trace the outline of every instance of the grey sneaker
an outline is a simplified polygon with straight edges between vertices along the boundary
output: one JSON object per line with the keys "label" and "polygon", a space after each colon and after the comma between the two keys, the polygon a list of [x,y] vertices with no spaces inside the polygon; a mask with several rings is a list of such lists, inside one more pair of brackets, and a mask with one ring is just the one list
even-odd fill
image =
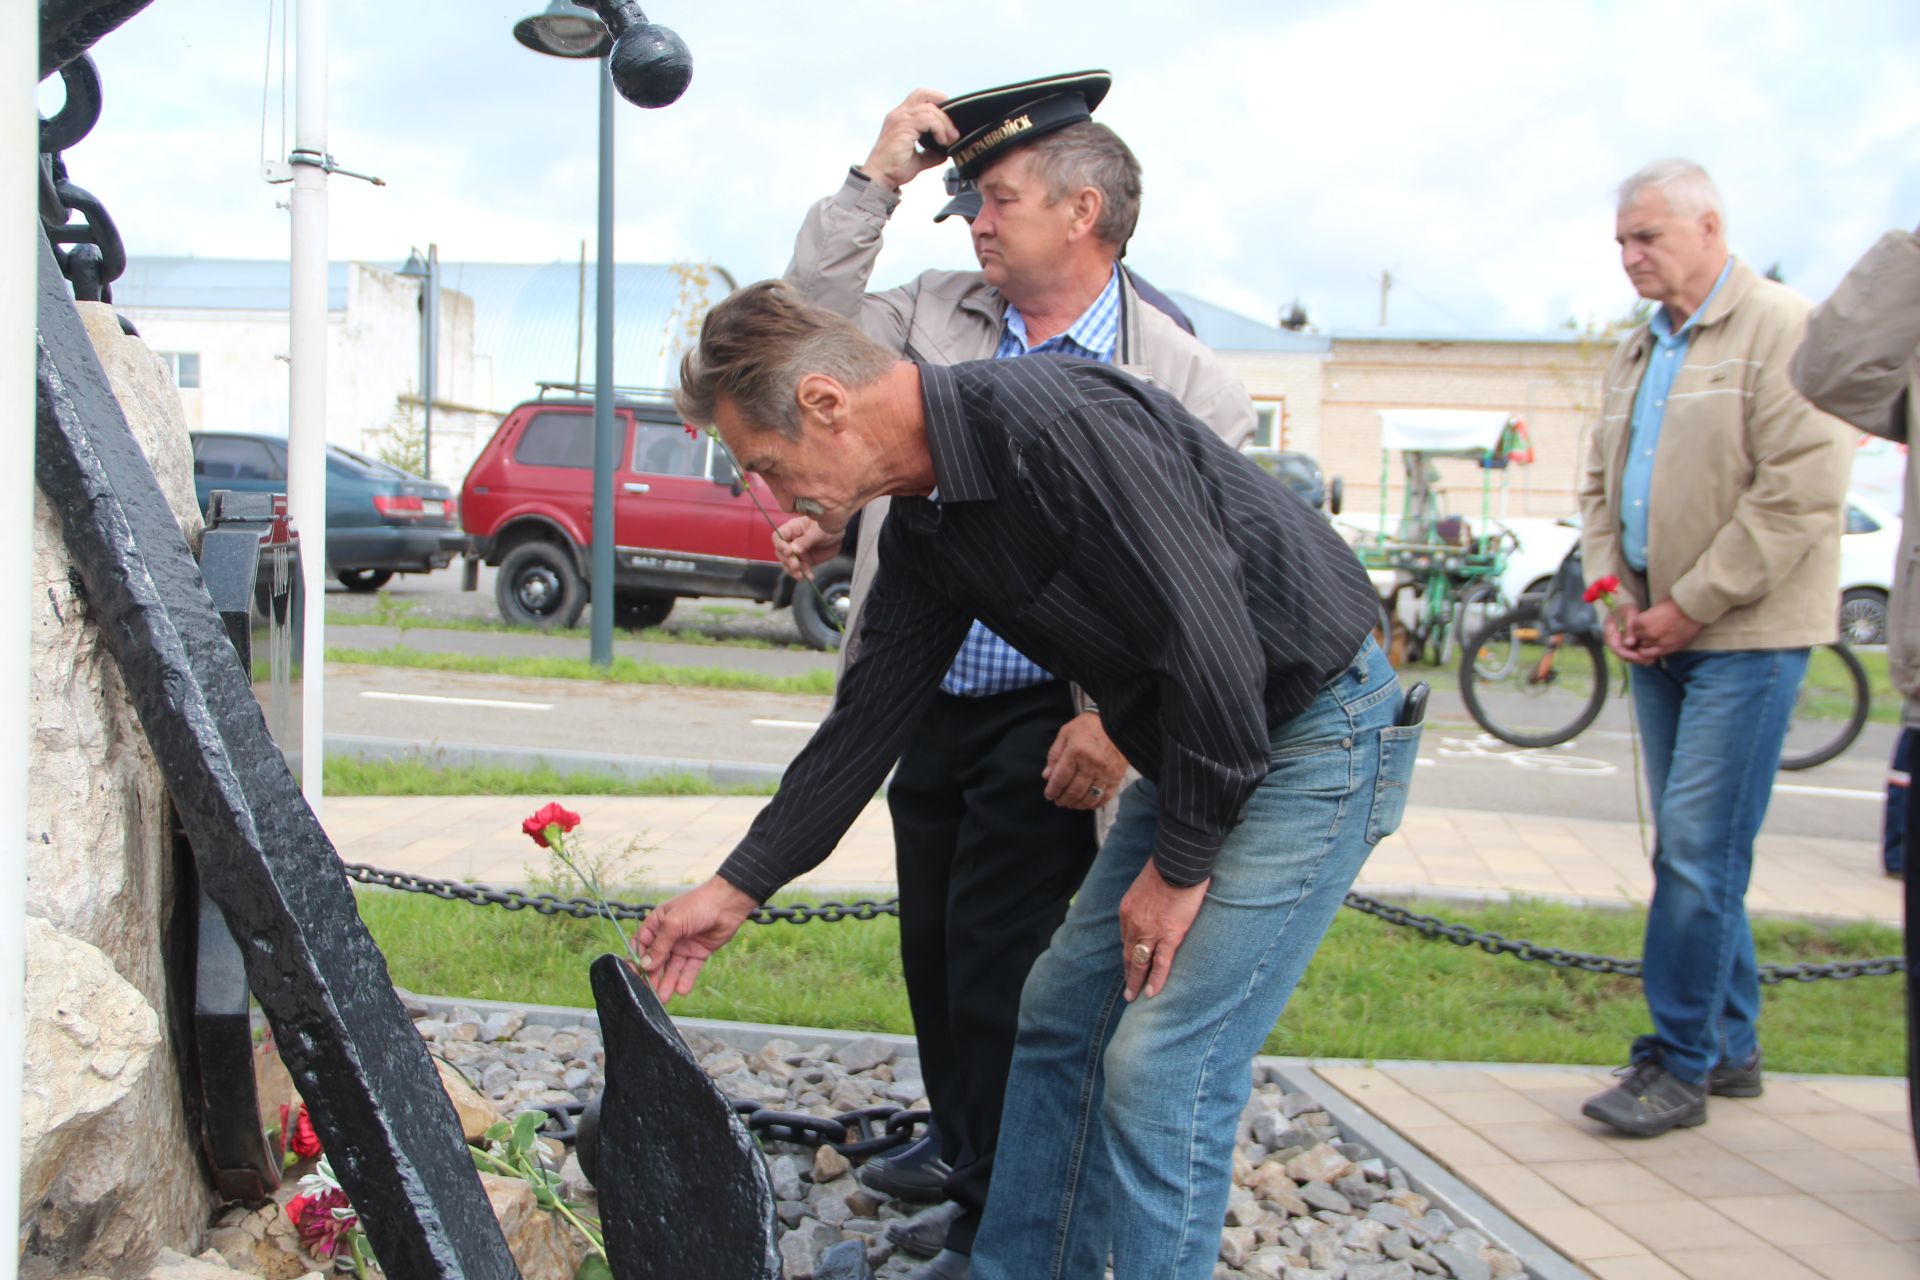
{"label": "grey sneaker", "polygon": [[1620,1070],[1621,1082],[1584,1102],[1581,1113],[1632,1137],[1655,1137],[1677,1127],[1693,1127],[1704,1123],[1707,1117],[1707,1087],[1682,1081],[1653,1059],[1645,1059]]}
{"label": "grey sneaker", "polygon": [[1758,1097],[1763,1093],[1762,1066],[1762,1052],[1757,1048],[1752,1058],[1744,1065],[1723,1061],[1712,1069],[1708,1082],[1708,1091],[1711,1095],[1738,1098]]}

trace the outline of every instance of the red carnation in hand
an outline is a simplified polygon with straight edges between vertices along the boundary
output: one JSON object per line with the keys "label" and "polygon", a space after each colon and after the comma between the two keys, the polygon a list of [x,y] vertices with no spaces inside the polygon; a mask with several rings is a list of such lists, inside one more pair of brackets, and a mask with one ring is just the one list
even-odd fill
{"label": "red carnation in hand", "polygon": [[556,847],[549,839],[549,827],[558,827],[558,835],[570,832],[581,820],[580,815],[567,810],[555,802],[550,802],[523,821],[522,829],[537,845],[550,848]]}
{"label": "red carnation in hand", "polygon": [[698,439],[700,434],[699,430],[691,423],[683,423],[683,428],[690,438]]}
{"label": "red carnation in hand", "polygon": [[1607,575],[1597,580],[1586,588],[1583,599],[1588,603],[1603,603],[1610,611],[1613,606],[1613,597],[1620,587],[1620,579],[1614,575]]}

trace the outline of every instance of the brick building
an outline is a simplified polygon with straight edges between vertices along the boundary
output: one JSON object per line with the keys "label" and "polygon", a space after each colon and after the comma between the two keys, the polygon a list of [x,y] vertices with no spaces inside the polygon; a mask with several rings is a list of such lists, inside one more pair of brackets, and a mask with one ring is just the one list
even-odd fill
{"label": "brick building", "polygon": [[[1344,478],[1347,512],[1358,517],[1381,509],[1379,409],[1475,409],[1504,411],[1522,419],[1534,444],[1535,464],[1508,469],[1502,516],[1514,519],[1554,519],[1577,512],[1576,491],[1590,417],[1598,406],[1601,378],[1612,343],[1570,333],[1462,335],[1382,330],[1289,331],[1258,322],[1181,294],[1199,336],[1223,356],[1245,383],[1260,415],[1259,446],[1313,453],[1327,474]],[[1452,509],[1469,515],[1479,511],[1482,473],[1469,462],[1448,460],[1439,464]],[[1388,474],[1387,510],[1397,513],[1402,495],[1400,463],[1394,458]]]}

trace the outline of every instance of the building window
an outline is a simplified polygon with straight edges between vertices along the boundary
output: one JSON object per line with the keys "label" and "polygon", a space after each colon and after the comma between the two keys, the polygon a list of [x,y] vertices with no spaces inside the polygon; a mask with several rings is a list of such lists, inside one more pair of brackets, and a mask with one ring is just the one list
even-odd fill
{"label": "building window", "polygon": [[198,389],[200,385],[200,357],[198,353],[162,352],[161,357],[167,364],[176,387],[183,389]]}
{"label": "building window", "polygon": [[1284,400],[1255,400],[1256,425],[1251,446],[1266,449],[1284,449],[1286,432]]}

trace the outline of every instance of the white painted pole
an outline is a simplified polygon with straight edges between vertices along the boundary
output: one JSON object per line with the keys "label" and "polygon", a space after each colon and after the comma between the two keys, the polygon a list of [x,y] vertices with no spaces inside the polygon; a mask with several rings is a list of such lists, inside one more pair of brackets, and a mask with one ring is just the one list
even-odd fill
{"label": "white painted pole", "polygon": [[289,511],[301,538],[304,600],[301,735],[302,789],[316,816],[321,816],[323,762],[326,547],[326,399],[328,303],[328,233],[327,174],[321,166],[327,154],[327,0],[295,0],[296,115],[293,174],[290,291]]}
{"label": "white painted pole", "polygon": [[35,180],[38,145],[34,104],[38,45],[37,7],[33,0],[0,0],[0,28],[17,34],[0,44],[0,321],[0,421],[7,423],[8,454],[29,463],[6,468],[0,510],[13,535],[0,535],[0,543],[17,549],[0,557],[0,810],[16,817],[0,826],[0,863],[6,870],[0,885],[0,1243],[0,1280],[17,1276],[24,1038],[26,855],[25,815],[28,801],[28,709],[31,675],[29,601],[34,500],[35,368],[35,302],[40,239]]}

